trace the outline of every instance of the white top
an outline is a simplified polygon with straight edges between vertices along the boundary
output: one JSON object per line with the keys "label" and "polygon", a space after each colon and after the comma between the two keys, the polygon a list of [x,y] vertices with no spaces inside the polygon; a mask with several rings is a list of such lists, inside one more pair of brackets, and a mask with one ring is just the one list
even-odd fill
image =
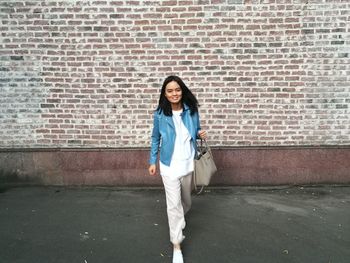
{"label": "white top", "polygon": [[160,161],[160,174],[167,177],[178,178],[186,175],[194,170],[194,164],[193,162],[195,153],[193,147],[191,143],[191,137],[188,130],[184,124],[182,120],[182,110],[178,111],[172,111],[173,115],[172,117],[175,128],[176,135],[175,140],[174,150],[171,161],[170,166],[167,166]]}

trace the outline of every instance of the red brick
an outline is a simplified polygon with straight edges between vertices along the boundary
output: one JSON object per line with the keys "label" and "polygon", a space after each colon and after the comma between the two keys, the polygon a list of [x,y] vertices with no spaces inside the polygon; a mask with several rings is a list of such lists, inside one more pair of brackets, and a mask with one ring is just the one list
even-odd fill
{"label": "red brick", "polygon": [[[197,96],[201,105],[200,109],[203,125],[211,131],[214,144],[220,145],[255,146],[333,144],[343,144],[350,141],[348,133],[340,135],[334,132],[350,128],[336,121],[347,120],[349,69],[348,57],[344,51],[349,45],[345,37],[348,8],[344,5],[340,10],[330,3],[324,3],[321,11],[314,11],[320,6],[316,3],[309,3],[308,9],[303,8],[305,3],[279,2],[275,0],[263,1],[245,1],[233,10],[231,4],[221,0],[204,1],[195,5],[193,1],[159,1],[155,10],[150,10],[150,3],[130,0],[126,4],[122,1],[92,1],[89,6],[60,6],[59,2],[44,2],[29,12],[32,1],[27,1],[28,6],[18,1],[13,4],[19,7],[11,11],[12,16],[6,15],[1,26],[3,47],[0,53],[5,58],[0,85],[5,92],[2,102],[2,120],[6,120],[0,127],[4,145],[18,145],[28,147],[43,146],[47,147],[74,146],[102,147],[106,145],[121,147],[148,147],[152,120],[152,111],[156,107],[162,82],[166,75],[175,74],[181,75]],[[52,16],[52,22],[41,14],[45,6],[45,14]],[[30,103],[24,98],[31,98],[35,103]]]}

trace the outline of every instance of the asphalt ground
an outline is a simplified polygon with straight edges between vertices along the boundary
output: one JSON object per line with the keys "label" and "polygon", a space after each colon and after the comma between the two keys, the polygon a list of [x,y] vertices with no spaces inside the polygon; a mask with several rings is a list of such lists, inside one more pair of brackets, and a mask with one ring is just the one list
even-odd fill
{"label": "asphalt ground", "polygon": [[[2,185],[0,189],[0,263],[83,263],[140,262],[144,263],[171,262],[172,248],[169,239],[164,191],[160,188],[107,188],[95,187],[91,188],[45,187],[10,187]],[[265,187],[243,187],[209,188],[200,196],[193,195],[193,206],[186,219],[185,239],[182,245],[185,263],[243,262],[256,263],[260,262],[273,263],[350,263],[350,186],[323,186]]]}

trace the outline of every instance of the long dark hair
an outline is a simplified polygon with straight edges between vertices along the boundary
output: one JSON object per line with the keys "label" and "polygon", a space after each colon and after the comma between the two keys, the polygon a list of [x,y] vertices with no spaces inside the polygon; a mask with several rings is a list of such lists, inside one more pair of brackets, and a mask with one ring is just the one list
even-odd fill
{"label": "long dark hair", "polygon": [[185,104],[190,108],[191,114],[192,115],[198,111],[199,104],[196,98],[193,94],[185,84],[180,77],[174,76],[168,76],[164,81],[162,87],[158,105],[157,110],[162,111],[163,111],[164,114],[168,116],[172,116],[172,110],[171,105],[167,98],[165,97],[165,93],[167,84],[173,81],[177,82],[177,83],[180,87],[182,91],[182,97],[181,101],[182,105]]}

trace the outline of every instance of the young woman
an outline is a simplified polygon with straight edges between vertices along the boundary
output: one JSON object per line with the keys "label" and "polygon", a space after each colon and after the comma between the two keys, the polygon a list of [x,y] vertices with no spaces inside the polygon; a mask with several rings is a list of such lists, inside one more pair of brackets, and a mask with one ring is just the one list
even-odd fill
{"label": "young woman", "polygon": [[167,211],[170,236],[170,240],[173,245],[173,263],[183,263],[183,257],[180,245],[184,238],[182,231],[186,225],[184,216],[189,210],[191,206],[191,186],[195,152],[196,150],[196,138],[206,139],[206,131],[201,130],[198,112],[198,101],[192,93],[180,78],[176,76],[170,76],[165,79],[162,87],[158,106],[154,114],[154,121],[151,146],[149,171],[150,175],[156,175],[156,165],[158,150],[160,151],[160,159],[159,163],[160,171],[166,194]]}

